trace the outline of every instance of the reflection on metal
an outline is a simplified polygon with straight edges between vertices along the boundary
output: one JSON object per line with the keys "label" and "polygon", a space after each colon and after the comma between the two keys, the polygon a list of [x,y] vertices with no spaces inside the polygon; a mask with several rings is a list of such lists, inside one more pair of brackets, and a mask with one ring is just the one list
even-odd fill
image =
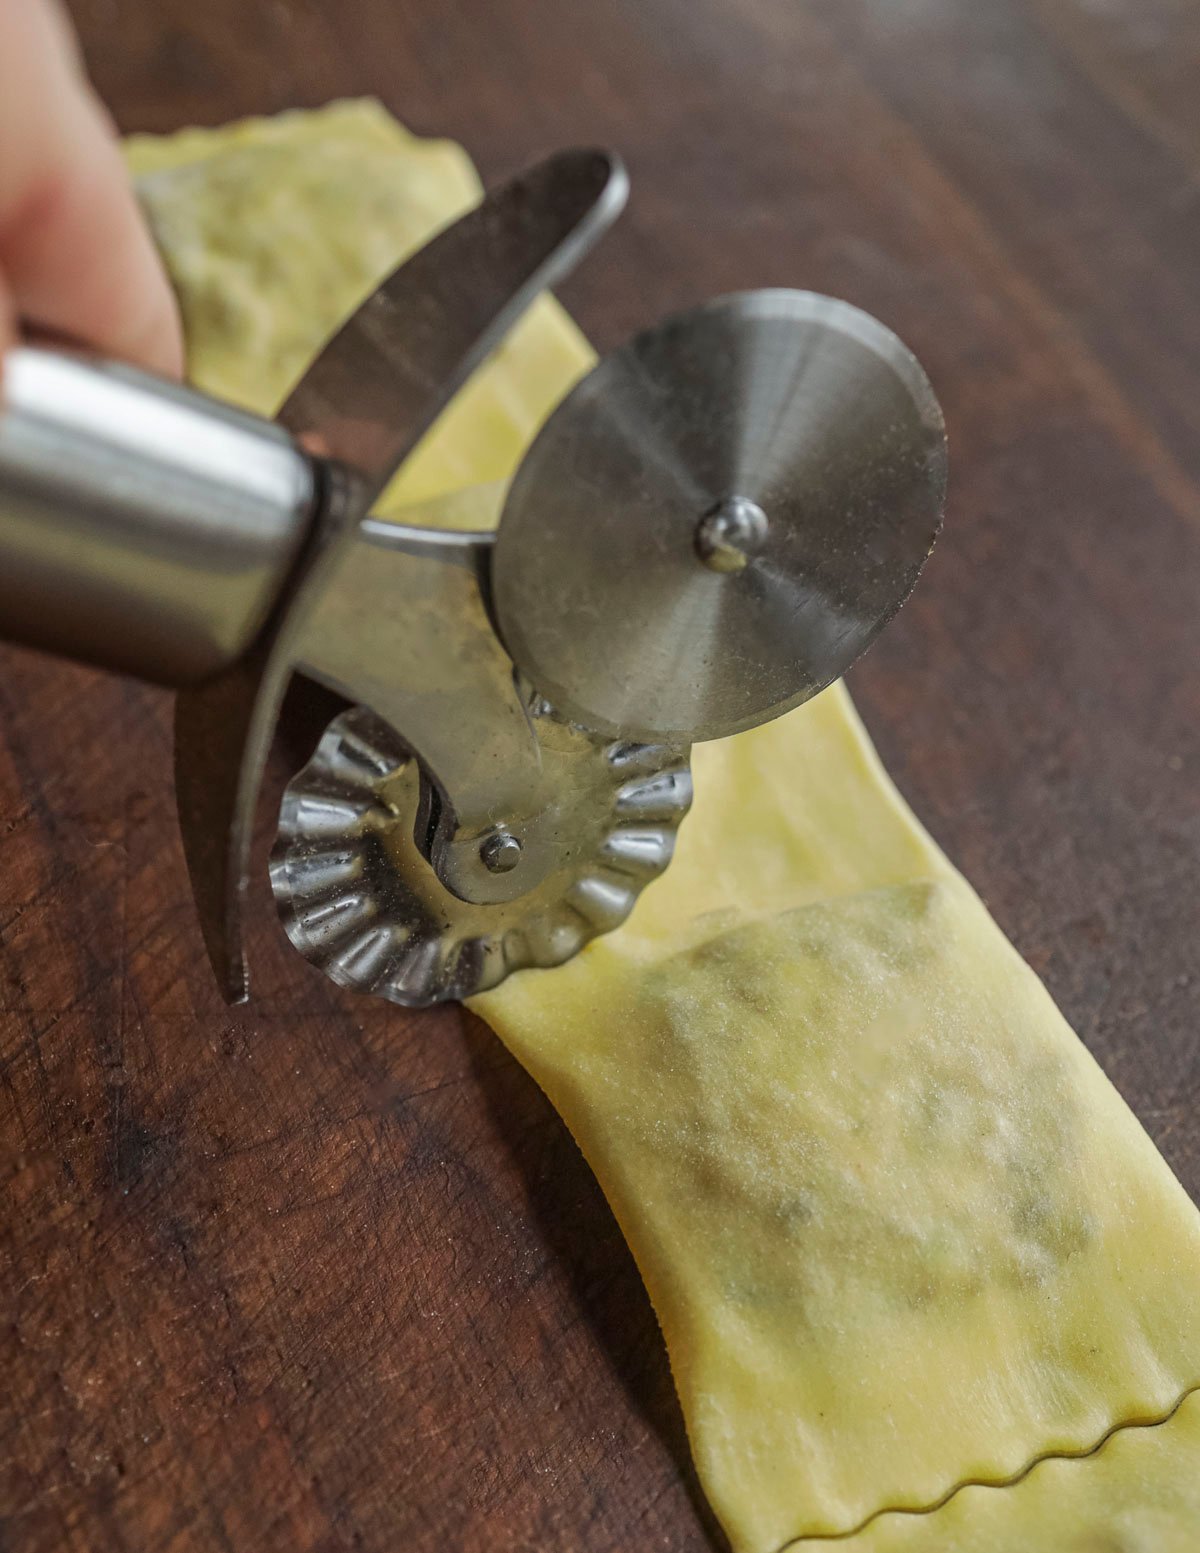
{"label": "reflection on metal", "polygon": [[317,502],[311,462],[280,428],[176,384],[170,384],[127,366],[26,345],[6,354],[0,422],[0,626],[5,637],[171,686],[196,683],[232,665],[246,653],[265,623],[302,548]]}

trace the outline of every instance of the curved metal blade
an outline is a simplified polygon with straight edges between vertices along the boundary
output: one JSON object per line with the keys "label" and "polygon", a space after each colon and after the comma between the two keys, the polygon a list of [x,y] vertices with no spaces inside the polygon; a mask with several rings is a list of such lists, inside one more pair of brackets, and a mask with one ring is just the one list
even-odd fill
{"label": "curved metal blade", "polygon": [[628,179],[620,159],[605,151],[582,149],[557,153],[487,197],[477,208],[439,234],[398,268],[332,337],[285,402],[277,418],[309,451],[348,465],[363,480],[368,504],[437,415],[538,293],[566,275],[620,212],[628,194]]}
{"label": "curved metal blade", "polygon": [[248,990],[241,925],[253,816],[266,756],[307,618],[355,537],[364,510],[456,392],[540,291],[562,279],[618,214],[627,194],[627,178],[618,159],[600,151],[566,151],[551,157],[492,193],[395,271],[330,341],[284,405],[279,419],[308,449],[346,467],[348,477],[337,482],[324,523],[299,559],[286,602],[251,654],[228,672],[178,697],[176,712],[176,781],[181,830],[201,926],[218,981],[228,1001],[242,1001]]}

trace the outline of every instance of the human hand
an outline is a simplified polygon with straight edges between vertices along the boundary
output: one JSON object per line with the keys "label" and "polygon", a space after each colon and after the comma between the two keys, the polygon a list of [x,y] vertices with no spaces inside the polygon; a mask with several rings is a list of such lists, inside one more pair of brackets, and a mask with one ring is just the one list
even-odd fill
{"label": "human hand", "polygon": [[178,311],[164,271],[135,200],[112,123],[87,80],[73,31],[57,0],[0,0],[0,355],[18,336],[20,324],[35,326],[89,345],[100,352],[177,378],[182,371],[183,351]]}

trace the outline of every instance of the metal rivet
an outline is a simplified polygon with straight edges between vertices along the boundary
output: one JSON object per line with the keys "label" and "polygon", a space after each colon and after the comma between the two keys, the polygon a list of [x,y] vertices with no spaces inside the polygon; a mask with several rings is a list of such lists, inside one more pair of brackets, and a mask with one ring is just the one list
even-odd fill
{"label": "metal rivet", "polygon": [[512,871],[517,865],[522,854],[522,843],[516,836],[504,831],[497,831],[485,838],[480,849],[481,860],[489,871],[496,874],[504,874]]}
{"label": "metal rivet", "polygon": [[766,539],[768,530],[768,519],[760,506],[748,498],[736,495],[726,499],[699,520],[695,533],[695,548],[700,559],[711,570],[722,573],[736,572],[744,568]]}

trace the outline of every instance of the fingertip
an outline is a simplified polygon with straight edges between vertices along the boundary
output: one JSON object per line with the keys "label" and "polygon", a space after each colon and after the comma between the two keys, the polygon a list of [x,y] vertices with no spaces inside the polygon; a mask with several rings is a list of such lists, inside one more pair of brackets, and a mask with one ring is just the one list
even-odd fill
{"label": "fingertip", "polygon": [[164,283],[163,295],[153,309],[144,326],[130,340],[126,354],[149,370],[176,381],[183,379],[185,368],[185,353],[181,318],[177,301],[169,286]]}
{"label": "fingertip", "polygon": [[8,351],[15,342],[15,316],[11,299],[1,280],[0,282],[0,410],[3,410],[4,399],[5,364]]}
{"label": "fingertip", "polygon": [[[127,233],[129,239],[124,259],[101,306],[97,301],[92,317],[92,342],[112,355],[167,378],[179,381],[184,375],[186,357],[181,313],[177,298],[160,255],[146,226]],[[129,201],[135,211],[136,206],[130,190]]]}
{"label": "fingertip", "polygon": [[13,10],[0,0],[0,183],[0,285],[9,291],[8,336],[16,335],[18,319],[78,341],[98,351],[176,378],[182,375],[184,351],[178,307],[167,276],[137,201],[112,123],[84,75],[67,14],[58,2]]}
{"label": "fingertip", "polygon": [[107,163],[106,174],[97,180],[107,191],[103,212],[91,211],[92,237],[105,239],[109,250],[120,260],[108,275],[109,287],[96,290],[91,326],[93,342],[130,362],[178,381],[184,374],[185,356],[180,309],[160,254],[140,206],[120,148],[116,128],[98,95],[85,83],[86,109],[92,115],[97,165]]}

